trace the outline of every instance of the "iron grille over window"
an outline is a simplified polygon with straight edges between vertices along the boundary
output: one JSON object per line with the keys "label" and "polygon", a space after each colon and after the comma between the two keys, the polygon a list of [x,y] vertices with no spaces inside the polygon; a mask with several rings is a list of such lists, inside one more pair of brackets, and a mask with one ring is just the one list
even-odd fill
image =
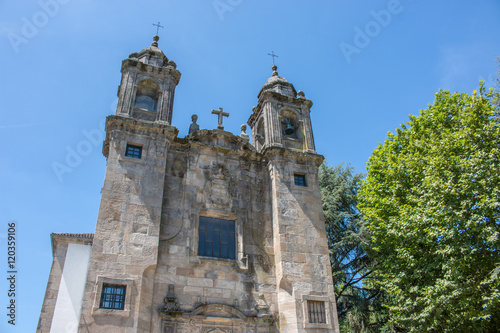
{"label": "iron grille over window", "polygon": [[107,309],[123,310],[124,309],[126,290],[126,285],[119,285],[103,284],[102,291],[101,295],[100,308]]}
{"label": "iron grille over window", "polygon": [[307,300],[309,319],[309,323],[318,323],[325,324],[326,322],[325,303],[322,301],[313,301]]}
{"label": "iron grille over window", "polygon": [[303,186],[305,187],[307,186],[306,182],[306,178],[305,175],[295,174],[294,175],[294,179],[295,185],[299,186]]}
{"label": "iron grille over window", "polygon": [[199,238],[198,255],[203,256],[222,258],[231,259],[235,259],[235,221],[204,217],[200,217],[199,230]]}
{"label": "iron grille over window", "polygon": [[141,159],[142,151],[142,147],[138,146],[131,145],[127,144],[125,155],[129,157]]}

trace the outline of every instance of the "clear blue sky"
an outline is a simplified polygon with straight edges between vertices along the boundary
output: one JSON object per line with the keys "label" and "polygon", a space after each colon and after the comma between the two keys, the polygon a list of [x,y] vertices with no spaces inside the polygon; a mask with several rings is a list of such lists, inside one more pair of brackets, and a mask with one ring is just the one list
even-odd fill
{"label": "clear blue sky", "polygon": [[[103,118],[115,112],[117,86],[120,82],[120,62],[130,54],[150,45],[156,30],[151,23],[162,22],[159,45],[167,56],[176,62],[183,75],[175,95],[173,123],[180,131],[180,136],[186,135],[192,113],[198,114],[201,128],[216,129],[217,119],[209,111],[222,106],[231,116],[224,121],[226,130],[239,134],[239,126],[247,121],[261,86],[271,74],[272,59],[266,54],[273,51],[277,54],[278,72],[314,102],[311,114],[317,151],[325,156],[330,164],[348,163],[363,172],[371,152],[392,131],[433,101],[434,93],[441,89],[471,93],[482,77],[490,86],[497,75],[495,57],[500,55],[500,1],[412,1],[408,0],[354,1],[272,1],[268,0],[146,1],[47,0],[37,1],[1,0],[0,5],[0,132],[2,145],[0,183],[1,193],[0,216],[0,332],[33,332],[36,327],[52,260],[50,232],[94,232],[106,162],[101,152],[101,143],[93,143],[86,138],[84,131],[102,130]],[[12,327],[6,323],[6,243],[7,223],[12,220],[18,223],[18,310],[17,325]],[[53,169],[54,162],[66,165],[71,171],[58,176]],[[79,158],[67,163],[68,151],[80,151]]]}

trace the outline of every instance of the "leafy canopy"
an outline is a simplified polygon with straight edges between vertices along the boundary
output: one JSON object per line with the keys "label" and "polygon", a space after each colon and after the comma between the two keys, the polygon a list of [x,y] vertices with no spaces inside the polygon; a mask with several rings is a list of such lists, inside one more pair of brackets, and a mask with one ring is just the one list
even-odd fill
{"label": "leafy canopy", "polygon": [[381,263],[374,269],[380,285],[390,296],[387,304],[395,323],[411,331],[455,332],[459,327],[462,332],[496,332],[500,325],[500,294],[498,277],[500,260],[500,135],[498,111],[487,98],[474,92],[473,96],[445,91],[441,91],[435,95],[435,102],[417,116],[410,116],[410,121],[402,126],[374,151],[369,161],[367,179],[362,184],[359,194],[359,207],[368,223],[368,228],[373,234],[371,256]]}

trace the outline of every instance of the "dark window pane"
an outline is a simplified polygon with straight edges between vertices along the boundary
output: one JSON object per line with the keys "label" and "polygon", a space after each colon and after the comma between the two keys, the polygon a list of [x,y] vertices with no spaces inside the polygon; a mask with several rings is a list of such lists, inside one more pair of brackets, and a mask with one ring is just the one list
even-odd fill
{"label": "dark window pane", "polygon": [[307,301],[308,306],[309,322],[310,323],[326,323],[325,303],[322,301]]}
{"label": "dark window pane", "polygon": [[213,242],[213,223],[207,221],[207,242]]}
{"label": "dark window pane", "polygon": [[234,234],[230,235],[232,234],[229,235],[228,252],[228,258],[233,259],[235,259],[235,236]]}
{"label": "dark window pane", "polygon": [[221,220],[218,220],[214,221],[214,232],[220,232],[221,230]]}
{"label": "dark window pane", "polygon": [[140,159],[142,154],[142,147],[130,145],[128,143],[126,148],[125,155],[126,156]]}
{"label": "dark window pane", "polygon": [[228,242],[228,225],[227,223],[222,225],[221,238],[221,244],[227,244]]}
{"label": "dark window pane", "polygon": [[228,251],[228,245],[226,244],[221,244],[221,251],[220,256],[223,258],[229,258]]}
{"label": "dark window pane", "polygon": [[101,297],[100,308],[109,309],[123,310],[124,308],[126,290],[126,286],[122,285],[115,285],[103,284],[102,292]]}
{"label": "dark window pane", "polygon": [[209,256],[213,257],[213,252],[212,243],[207,243],[206,245],[206,249],[205,256]]}
{"label": "dark window pane", "polygon": [[220,248],[220,233],[218,233],[214,232],[214,249],[213,256],[216,257],[221,257]]}
{"label": "dark window pane", "polygon": [[199,255],[204,256],[206,255],[206,244],[205,242],[206,238],[206,234],[205,230],[200,230],[199,235]]}
{"label": "dark window pane", "polygon": [[213,257],[235,259],[235,222],[230,220],[217,219],[205,217],[200,217],[199,243],[198,244],[199,247],[198,254],[202,256],[209,256]]}
{"label": "dark window pane", "polygon": [[306,181],[305,175],[294,174],[294,179],[295,185],[300,186],[307,186]]}

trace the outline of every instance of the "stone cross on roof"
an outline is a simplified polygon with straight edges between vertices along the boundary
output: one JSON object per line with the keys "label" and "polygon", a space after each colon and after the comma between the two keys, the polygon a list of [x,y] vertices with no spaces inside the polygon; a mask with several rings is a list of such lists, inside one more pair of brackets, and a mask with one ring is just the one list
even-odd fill
{"label": "stone cross on roof", "polygon": [[228,117],[229,117],[229,113],[225,112],[223,112],[223,108],[221,107],[220,106],[218,110],[212,110],[211,114],[217,114],[218,116],[218,124],[217,129],[222,130],[224,130],[224,128],[222,124],[223,120],[223,116]]}

